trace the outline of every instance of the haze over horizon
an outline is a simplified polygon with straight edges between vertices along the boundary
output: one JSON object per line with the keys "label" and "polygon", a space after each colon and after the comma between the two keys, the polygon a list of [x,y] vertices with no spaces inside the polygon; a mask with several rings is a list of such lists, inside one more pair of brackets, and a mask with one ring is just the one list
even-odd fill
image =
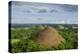
{"label": "haze over horizon", "polygon": [[11,15],[12,13],[11,18],[11,23],[14,24],[30,24],[28,23],[32,24],[30,23],[35,24],[78,24],[78,6],[77,5],[73,5],[61,4],[57,4],[43,3],[29,2],[24,2],[12,1],[11,3],[11,7],[8,8],[11,8]]}

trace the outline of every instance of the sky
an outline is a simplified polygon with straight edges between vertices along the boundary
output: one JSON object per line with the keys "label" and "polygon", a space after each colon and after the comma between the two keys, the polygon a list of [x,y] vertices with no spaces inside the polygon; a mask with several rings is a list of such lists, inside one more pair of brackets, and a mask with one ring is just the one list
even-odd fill
{"label": "sky", "polygon": [[33,24],[46,24],[44,23],[49,24],[77,24],[78,22],[78,6],[76,5],[60,4],[56,4],[48,3],[42,3],[28,2],[23,2],[15,1],[13,2],[12,0],[11,5],[12,6],[8,8],[11,8],[11,16],[10,14],[11,18],[11,23],[14,24],[30,24],[28,23]]}

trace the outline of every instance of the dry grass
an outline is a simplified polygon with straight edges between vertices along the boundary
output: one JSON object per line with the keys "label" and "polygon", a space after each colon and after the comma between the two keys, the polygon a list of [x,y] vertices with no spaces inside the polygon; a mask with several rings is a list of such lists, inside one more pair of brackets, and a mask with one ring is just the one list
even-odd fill
{"label": "dry grass", "polygon": [[51,48],[52,47],[56,47],[60,44],[65,41],[64,39],[58,32],[55,28],[51,27],[46,27],[46,28],[39,32],[37,37],[36,38],[36,42],[40,44],[41,47]]}

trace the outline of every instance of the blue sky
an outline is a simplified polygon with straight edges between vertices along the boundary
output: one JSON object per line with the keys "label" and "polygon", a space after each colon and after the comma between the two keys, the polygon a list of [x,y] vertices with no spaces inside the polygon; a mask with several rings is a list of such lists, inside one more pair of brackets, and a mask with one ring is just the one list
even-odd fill
{"label": "blue sky", "polygon": [[35,24],[43,24],[47,23],[52,24],[77,24],[78,22],[78,10],[76,9],[78,9],[77,5],[72,5],[60,4],[56,4],[42,3],[36,3],[32,2],[34,3],[30,2],[12,2],[12,8],[11,6],[12,10],[11,15],[12,13],[11,18],[11,23],[14,24],[30,24],[28,23]]}

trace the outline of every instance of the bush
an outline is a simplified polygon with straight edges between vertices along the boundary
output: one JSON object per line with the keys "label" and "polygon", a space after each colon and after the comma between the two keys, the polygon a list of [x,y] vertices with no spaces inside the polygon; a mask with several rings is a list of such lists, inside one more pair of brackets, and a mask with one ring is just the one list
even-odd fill
{"label": "bush", "polygon": [[[36,51],[40,51],[53,50],[57,50],[70,49],[74,49],[78,48],[78,41],[77,32],[77,28],[76,30],[70,27],[66,30],[65,29],[61,30],[59,30],[59,34],[63,37],[65,37],[63,38],[67,41],[66,42],[61,44],[57,47],[47,48],[42,48],[38,45],[40,44],[37,44],[34,40],[34,39],[37,35],[38,32],[42,30],[43,29],[39,26],[33,26],[27,29],[19,28],[14,28],[14,30],[11,30],[11,50],[13,53],[20,52],[25,52]],[[75,31],[76,31],[76,32],[75,33]],[[14,41],[15,40],[17,41]]]}

